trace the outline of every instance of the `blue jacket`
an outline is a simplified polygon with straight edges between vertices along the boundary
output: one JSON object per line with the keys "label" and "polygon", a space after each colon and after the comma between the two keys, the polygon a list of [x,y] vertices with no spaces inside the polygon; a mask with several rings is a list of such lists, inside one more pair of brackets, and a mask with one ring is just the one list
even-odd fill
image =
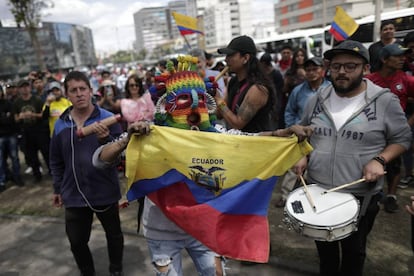
{"label": "blue jacket", "polygon": [[329,80],[324,79],[322,83],[316,91],[311,88],[308,81],[305,81],[294,88],[289,96],[287,105],[285,111],[284,117],[285,119],[286,128],[299,123],[301,119],[305,105],[309,98],[322,89],[330,84]]}
{"label": "blue jacket", "polygon": [[[76,134],[76,124],[71,119],[69,115],[72,107],[69,107],[59,118],[56,123],[50,145],[50,166],[54,183],[54,192],[61,195],[65,207],[83,207],[87,206],[86,200],[93,206],[102,206],[112,204],[118,202],[121,197],[118,174],[116,168],[99,169],[94,167],[92,163],[92,156],[96,149],[101,145],[94,134],[79,139]],[[112,113],[96,106],[90,117],[86,121],[84,127],[113,115]],[[109,127],[110,131],[110,138],[119,136],[122,131],[120,124],[115,124]]]}

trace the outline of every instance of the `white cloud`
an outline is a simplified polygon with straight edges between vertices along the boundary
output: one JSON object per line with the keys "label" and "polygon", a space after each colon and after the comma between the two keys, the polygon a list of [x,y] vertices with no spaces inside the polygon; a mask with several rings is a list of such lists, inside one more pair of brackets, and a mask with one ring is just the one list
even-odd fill
{"label": "white cloud", "polygon": [[[82,25],[91,28],[97,53],[108,52],[113,52],[122,49],[131,49],[133,41],[135,40],[135,34],[133,18],[133,14],[141,9],[146,7],[161,6],[167,5],[168,0],[149,1],[145,0],[79,0],[54,0],[54,7],[45,11],[44,21],[61,22]],[[253,14],[263,14],[264,10],[272,14],[273,0],[259,0],[253,2],[254,9],[261,9]],[[0,20],[13,19],[6,0],[0,0]]]}

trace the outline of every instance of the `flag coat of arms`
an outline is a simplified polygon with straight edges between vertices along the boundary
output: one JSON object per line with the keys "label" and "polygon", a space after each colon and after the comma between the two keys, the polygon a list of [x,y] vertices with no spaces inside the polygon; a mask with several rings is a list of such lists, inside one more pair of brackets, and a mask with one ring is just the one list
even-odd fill
{"label": "flag coat of arms", "polygon": [[126,173],[128,180],[127,200],[132,201],[146,195],[160,208],[167,217],[189,234],[203,243],[216,253],[235,259],[267,263],[269,254],[269,227],[267,217],[268,207],[277,178],[282,175],[313,148],[306,142],[298,143],[296,136],[288,138],[274,137],[234,135],[186,130],[159,126],[151,126],[151,133],[146,136],[133,136],[127,148],[126,157]]}
{"label": "flag coat of arms", "polygon": [[355,33],[359,26],[351,16],[349,16],[341,6],[336,6],[336,12],[334,18],[334,20],[329,31],[334,37],[337,41],[341,41],[345,40],[353,34]]}
{"label": "flag coat of arms", "polygon": [[197,18],[192,17],[181,14],[176,12],[172,12],[172,16],[174,17],[176,24],[179,30],[181,35],[183,36],[196,33],[203,34],[198,28],[197,22]]}

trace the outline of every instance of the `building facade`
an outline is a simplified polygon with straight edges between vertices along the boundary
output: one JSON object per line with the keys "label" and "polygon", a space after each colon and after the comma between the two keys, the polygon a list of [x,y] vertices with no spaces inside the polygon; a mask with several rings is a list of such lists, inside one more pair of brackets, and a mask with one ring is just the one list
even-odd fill
{"label": "building facade", "polygon": [[[370,15],[374,13],[374,8],[375,0],[294,0],[280,0],[274,5],[275,13],[274,11],[278,34],[299,29],[303,29],[317,27],[322,27],[331,23],[334,16],[336,6],[340,6],[352,17],[356,19],[365,16]],[[388,11],[407,7],[409,1],[402,0],[398,1],[392,0],[383,0],[383,11]]]}
{"label": "building facade", "polygon": [[[59,69],[67,69],[76,67],[91,66],[96,66],[97,64],[92,33],[91,29],[81,26],[72,24],[51,22],[43,22],[41,28],[38,29],[37,34],[44,62],[49,71],[55,71]],[[0,65],[0,77],[13,78],[18,75],[23,75],[34,70],[39,70],[34,49],[28,33],[23,28],[11,27],[0,27],[0,55],[2,58]]]}
{"label": "building facade", "polygon": [[[200,24],[200,29],[204,32],[204,36],[194,35],[187,35],[186,39],[192,47],[206,48],[208,50],[213,50],[226,45],[233,37],[241,35],[253,35],[255,31],[252,22],[252,0],[189,0],[185,1],[171,1],[167,6],[154,8],[145,8],[140,10],[134,14],[134,20],[136,36],[135,50],[139,52],[144,49],[151,52],[156,47],[170,40],[183,41],[174,20],[171,15],[173,11],[193,17],[197,17]],[[177,46],[175,50],[180,52],[179,47],[186,44],[175,42]]]}

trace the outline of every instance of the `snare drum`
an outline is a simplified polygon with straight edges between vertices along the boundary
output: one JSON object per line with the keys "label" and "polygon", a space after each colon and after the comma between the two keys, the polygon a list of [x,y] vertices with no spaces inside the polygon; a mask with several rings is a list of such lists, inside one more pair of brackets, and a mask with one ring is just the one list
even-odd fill
{"label": "snare drum", "polygon": [[292,228],[302,235],[321,241],[334,241],[342,239],[348,236],[357,230],[357,223],[359,211],[359,202],[352,194],[336,192],[330,192],[323,194],[325,190],[316,184],[312,184],[307,186],[309,193],[315,203],[316,211],[312,208],[306,195],[304,187],[300,187],[291,192],[287,198],[284,213],[285,217],[284,221]]}

